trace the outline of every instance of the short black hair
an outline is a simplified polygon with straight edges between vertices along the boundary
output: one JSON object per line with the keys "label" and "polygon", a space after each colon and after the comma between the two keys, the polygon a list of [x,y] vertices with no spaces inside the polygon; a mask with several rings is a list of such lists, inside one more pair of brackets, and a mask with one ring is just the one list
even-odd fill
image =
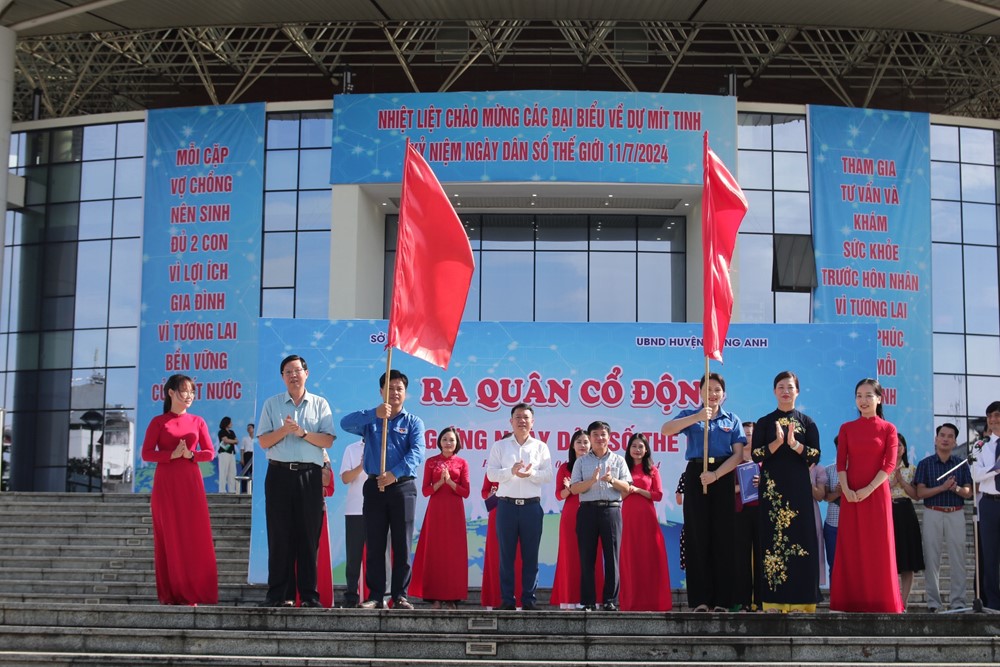
{"label": "short black hair", "polygon": [[285,366],[289,363],[296,360],[300,361],[303,370],[309,370],[305,359],[298,355],[292,354],[283,359],[280,366],[280,372],[283,373]]}
{"label": "short black hair", "polygon": [[516,411],[521,410],[526,410],[530,412],[534,417],[534,409],[529,403],[522,402],[513,406],[511,410],[511,417],[513,417]]}
{"label": "short black hair", "polygon": [[952,429],[954,433],[956,438],[958,437],[959,433],[959,429],[955,424],[946,422],[938,426],[935,431],[936,434],[940,434],[941,429],[948,428]]}
{"label": "short black hair", "polygon": [[1000,412],[1000,401],[992,401],[987,407],[985,413],[987,415],[992,414],[996,412]]}
{"label": "short black hair", "polygon": [[607,422],[601,421],[593,421],[587,428],[587,433],[589,434],[595,431],[600,430],[605,430],[611,433],[611,428]]}
{"label": "short black hair", "polygon": [[442,436],[450,432],[454,434],[456,439],[456,444],[455,455],[462,450],[462,443],[461,436],[457,429],[453,426],[449,426],[439,431],[437,438],[437,445],[439,450],[441,450],[441,446],[440,441]]}
{"label": "short black hair", "polygon": [[[404,388],[408,388],[408,377],[399,370],[393,369],[389,371],[389,381],[400,379],[403,382]],[[386,375],[384,372],[379,379],[379,388],[384,389],[386,382]]]}

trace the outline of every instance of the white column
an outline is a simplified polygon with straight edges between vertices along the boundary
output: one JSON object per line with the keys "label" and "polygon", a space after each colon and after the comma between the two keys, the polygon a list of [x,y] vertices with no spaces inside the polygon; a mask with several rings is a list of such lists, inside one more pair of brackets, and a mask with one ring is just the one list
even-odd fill
{"label": "white column", "polygon": [[329,315],[330,319],[379,319],[383,318],[385,247],[384,208],[358,185],[333,185],[332,190],[332,216],[330,248],[330,294]]}

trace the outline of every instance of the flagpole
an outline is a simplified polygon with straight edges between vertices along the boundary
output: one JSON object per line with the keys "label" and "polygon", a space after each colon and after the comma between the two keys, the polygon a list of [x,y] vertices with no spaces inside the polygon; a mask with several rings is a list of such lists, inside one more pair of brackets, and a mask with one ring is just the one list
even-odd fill
{"label": "flagpole", "polygon": [[[386,470],[387,438],[389,414],[383,420],[383,425],[381,443],[380,474],[384,474]],[[388,405],[388,397],[390,382],[390,377],[392,354],[393,347],[387,348],[387,359],[385,377],[386,379],[383,388],[383,402]],[[379,491],[384,492],[384,488],[379,485]]]}
{"label": "flagpole", "polygon": [[[710,418],[706,415],[704,426],[703,457],[703,473],[708,472],[709,454],[709,432]],[[701,387],[702,391],[703,403],[707,410],[708,404],[709,368],[709,356],[705,354],[705,362],[704,385]],[[703,483],[703,494],[707,495],[708,491],[708,485]]]}

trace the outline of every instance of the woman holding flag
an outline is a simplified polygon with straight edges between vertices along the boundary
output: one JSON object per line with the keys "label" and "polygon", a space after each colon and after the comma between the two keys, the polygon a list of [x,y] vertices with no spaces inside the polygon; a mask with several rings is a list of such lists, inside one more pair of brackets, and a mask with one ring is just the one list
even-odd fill
{"label": "woman holding flag", "polygon": [[[721,408],[725,398],[725,380],[719,373],[711,373],[700,381],[704,404],[700,408],[684,410],[674,420],[664,423],[660,432],[666,436],[682,433],[687,437],[685,481],[686,493],[683,506],[686,548],[688,603],[696,612],[727,611],[733,606],[735,583],[735,505],[734,501],[735,485],[732,472],[742,460],[742,450],[746,441],[740,417]],[[706,472],[703,446],[706,420],[708,424],[708,455]]]}

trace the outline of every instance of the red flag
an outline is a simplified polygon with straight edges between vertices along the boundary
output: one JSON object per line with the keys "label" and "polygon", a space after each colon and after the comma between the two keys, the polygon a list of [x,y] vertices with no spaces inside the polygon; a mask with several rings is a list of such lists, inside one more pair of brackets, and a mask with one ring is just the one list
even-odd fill
{"label": "red flag", "polygon": [[702,222],[704,277],[704,324],[703,331],[705,355],[721,362],[723,349],[732,313],[733,295],[729,272],[729,268],[734,250],[739,227],[748,209],[747,201],[739,185],[720,159],[710,150],[707,131],[704,135],[704,184],[702,198]]}
{"label": "red flag", "polygon": [[387,345],[447,369],[459,328],[475,266],[471,247],[465,231],[446,194],[429,166],[418,151],[408,141],[404,162],[393,289]]}

